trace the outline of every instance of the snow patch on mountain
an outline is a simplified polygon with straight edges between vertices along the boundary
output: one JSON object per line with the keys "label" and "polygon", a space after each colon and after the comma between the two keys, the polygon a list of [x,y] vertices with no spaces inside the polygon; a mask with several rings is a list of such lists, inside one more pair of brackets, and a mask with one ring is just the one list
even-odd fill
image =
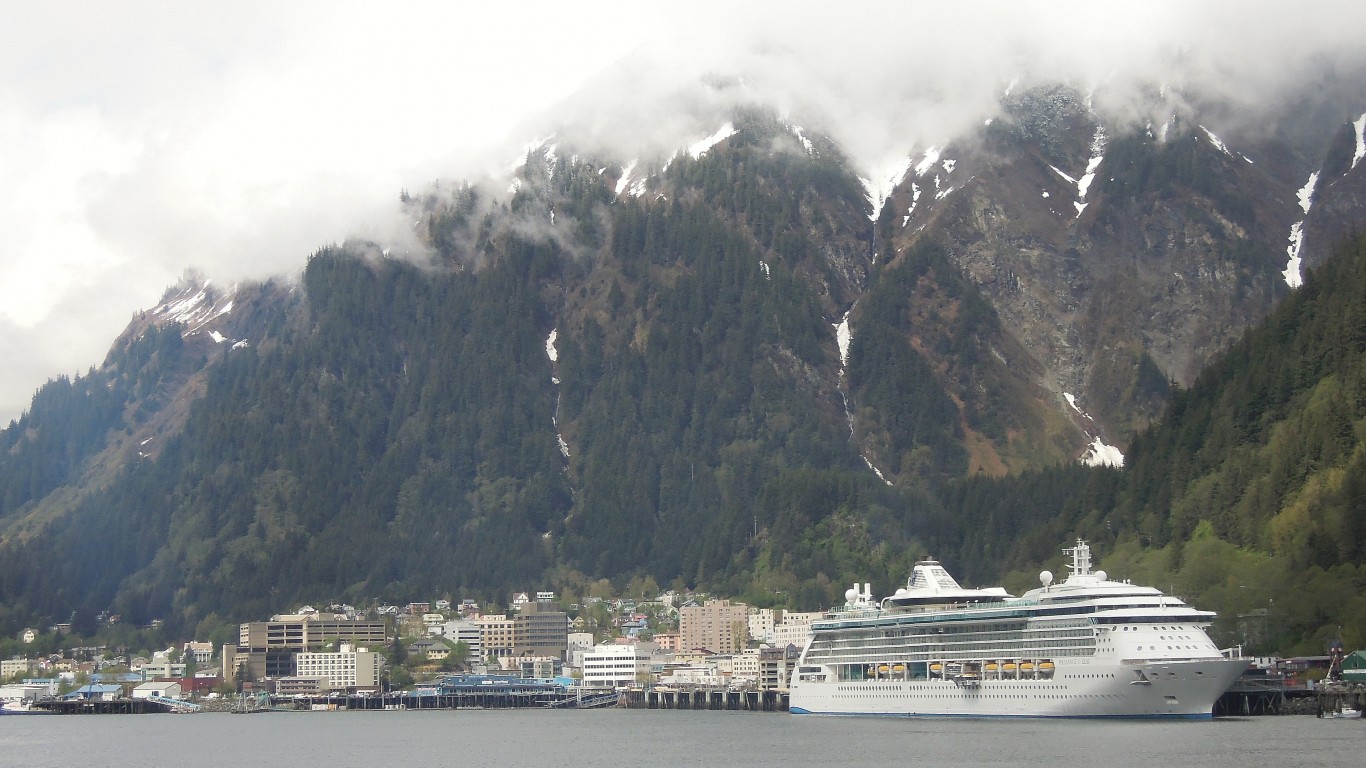
{"label": "snow patch on mountain", "polygon": [[1205,126],[1201,125],[1200,128],[1205,134],[1210,144],[1226,155],[1231,157],[1232,154],[1222,140]]}
{"label": "snow patch on mountain", "polygon": [[849,312],[846,312],[840,323],[832,325],[835,329],[837,346],[839,351],[839,358],[841,367],[840,372],[841,378],[844,373],[844,368],[847,364],[849,349],[852,337],[852,333],[849,322]]}
{"label": "snow patch on mountain", "polygon": [[733,135],[737,132],[732,122],[727,122],[711,135],[691,145],[688,149],[688,153],[694,160],[699,158],[717,144]]}
{"label": "snow patch on mountain", "polygon": [[871,462],[866,455],[861,457],[865,463],[877,476],[881,480],[888,486],[892,485],[891,481],[887,480],[881,471]]}
{"label": "snow patch on mountain", "polygon": [[1100,437],[1096,436],[1079,462],[1091,467],[1101,466],[1124,467],[1124,454],[1116,447],[1105,444]]}
{"label": "snow patch on mountain", "polygon": [[1313,196],[1319,177],[1319,172],[1317,171],[1311,174],[1307,182],[1297,193],[1297,200],[1304,214],[1308,214],[1312,204]]}
{"label": "snow patch on mountain", "polygon": [[176,295],[168,297],[165,301],[150,312],[153,322],[162,325],[174,322],[183,326],[182,336],[186,337],[202,332],[208,334],[217,344],[228,340],[217,331],[206,327],[213,321],[230,313],[234,304],[236,285],[221,293],[211,288],[211,281],[185,286]]}
{"label": "snow patch on mountain", "polygon": [[[555,430],[556,438],[562,456],[567,460],[570,456],[569,448],[558,427],[558,416],[560,404],[560,400],[557,392],[555,406],[552,416],[552,425]],[[552,328],[545,341],[545,350],[553,371],[558,361],[558,352],[556,344],[558,333],[558,328]],[[562,381],[552,372],[551,382],[558,387]]]}
{"label": "snow patch on mountain", "polygon": [[1071,407],[1079,414],[1083,417],[1094,422],[1094,418],[1080,408],[1074,395],[1064,392],[1063,395]]}
{"label": "snow patch on mountain", "polygon": [[[1301,256],[1304,234],[1303,229],[1304,219],[1293,223],[1288,239],[1287,254],[1288,260],[1286,269],[1282,273],[1287,285],[1292,288],[1297,288],[1301,286],[1303,281],[1301,270],[1302,261]],[[1319,177],[1319,171],[1310,174],[1308,181],[1297,193],[1298,204],[1306,216],[1312,207],[1314,193]]]}
{"label": "snow patch on mountain", "polygon": [[1352,170],[1366,155],[1366,113],[1363,113],[1361,117],[1353,123],[1355,130],[1355,149],[1351,166]]}
{"label": "snow patch on mountain", "polygon": [[790,127],[796,137],[803,146],[808,155],[815,155],[815,150],[813,144],[804,134],[802,127],[794,125]]}
{"label": "snow patch on mountain", "polygon": [[860,181],[865,190],[865,194],[872,207],[872,212],[869,218],[873,221],[877,220],[887,199],[895,189],[904,180],[911,165],[911,158],[906,157],[899,159],[879,172],[875,172],[868,178],[861,177]]}
{"label": "snow patch on mountain", "polygon": [[918,177],[925,175],[933,166],[939,162],[942,153],[942,149],[935,146],[930,146],[926,151],[919,162],[915,166],[915,175]]}
{"label": "snow patch on mountain", "polygon": [[631,175],[635,168],[638,161],[632,160],[623,170],[621,175],[617,182],[615,189],[615,195],[620,196],[623,192],[627,190],[631,182]]}
{"label": "snow patch on mountain", "polygon": [[558,333],[557,329],[552,329],[545,341],[545,348],[547,356],[552,364],[558,362],[558,352],[556,346],[557,335]]}

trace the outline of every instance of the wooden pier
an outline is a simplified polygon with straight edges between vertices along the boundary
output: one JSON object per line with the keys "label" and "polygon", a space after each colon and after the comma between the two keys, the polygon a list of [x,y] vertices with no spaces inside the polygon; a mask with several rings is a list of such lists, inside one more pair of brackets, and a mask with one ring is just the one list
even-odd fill
{"label": "wooden pier", "polygon": [[771,690],[736,690],[703,688],[683,689],[652,688],[627,690],[619,694],[618,706],[639,709],[753,711],[760,712],[786,712],[789,707],[789,695],[787,691]]}
{"label": "wooden pier", "polygon": [[171,711],[171,706],[163,702],[141,698],[119,698],[110,700],[90,699],[52,699],[36,702],[34,707],[58,714],[69,715],[96,714],[143,714],[166,713]]}
{"label": "wooden pier", "polygon": [[1320,718],[1341,716],[1344,711],[1354,711],[1360,714],[1366,706],[1366,685],[1359,683],[1346,683],[1337,682],[1320,685],[1315,694],[1315,715]]}

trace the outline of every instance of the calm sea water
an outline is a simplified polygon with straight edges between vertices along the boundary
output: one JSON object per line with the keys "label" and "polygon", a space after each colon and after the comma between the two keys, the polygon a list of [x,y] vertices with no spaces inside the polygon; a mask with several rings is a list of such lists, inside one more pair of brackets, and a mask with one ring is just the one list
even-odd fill
{"label": "calm sea water", "polygon": [[1101,767],[1208,768],[1226,766],[1257,768],[1360,766],[1366,763],[1366,720],[1322,720],[1305,716],[1226,718],[1202,722],[953,720],[813,717],[766,713],[627,710],[565,711],[458,711],[422,712],[349,712],[108,716],[0,716],[0,766],[43,768],[50,766],[189,766],[195,768],[297,766],[496,766],[500,768],[729,766],[789,768],[796,766],[1019,766],[1023,768],[1080,768]]}

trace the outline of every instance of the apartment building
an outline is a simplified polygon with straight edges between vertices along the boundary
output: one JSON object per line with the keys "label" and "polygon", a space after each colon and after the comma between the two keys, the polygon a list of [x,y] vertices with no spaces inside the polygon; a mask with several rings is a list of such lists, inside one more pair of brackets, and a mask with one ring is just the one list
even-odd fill
{"label": "apartment building", "polygon": [[686,653],[701,648],[717,654],[730,654],[745,647],[748,641],[748,605],[741,603],[732,604],[728,599],[709,600],[703,605],[686,605],[680,609],[680,639],[679,650]]}
{"label": "apartment building", "polygon": [[357,649],[349,644],[342,644],[338,652],[300,652],[296,654],[296,678],[325,678],[330,690],[365,691],[379,691],[383,663],[380,653]]}

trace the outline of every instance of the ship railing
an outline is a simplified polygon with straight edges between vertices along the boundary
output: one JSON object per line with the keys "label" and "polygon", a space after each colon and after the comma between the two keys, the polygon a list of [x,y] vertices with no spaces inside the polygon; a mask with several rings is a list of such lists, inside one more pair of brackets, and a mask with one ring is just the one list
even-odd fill
{"label": "ship railing", "polygon": [[1221,655],[1230,660],[1242,660],[1244,657],[1242,644],[1223,649],[1220,650]]}

